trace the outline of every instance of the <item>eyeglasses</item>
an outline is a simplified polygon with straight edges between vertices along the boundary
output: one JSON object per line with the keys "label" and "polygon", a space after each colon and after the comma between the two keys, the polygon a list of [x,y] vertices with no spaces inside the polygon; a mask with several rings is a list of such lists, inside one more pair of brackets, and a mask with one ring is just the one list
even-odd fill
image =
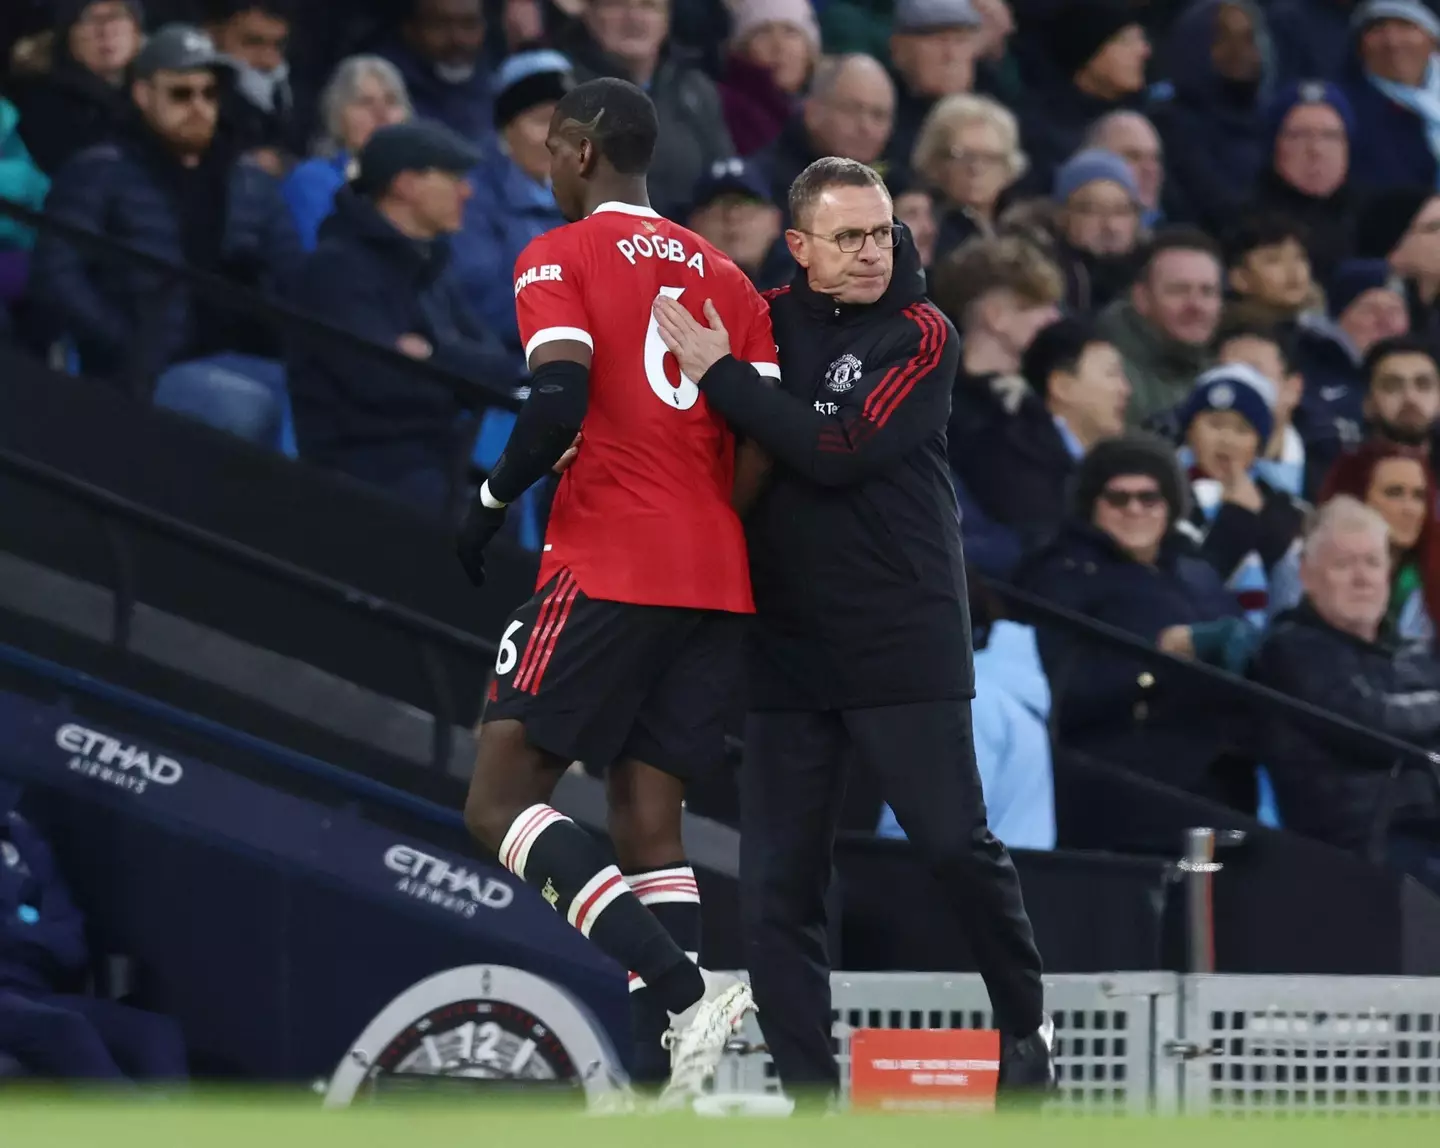
{"label": "eyeglasses", "polygon": [[867,239],[874,239],[876,247],[882,250],[893,249],[898,242],[898,227],[892,224],[885,224],[867,231],[856,229],[846,229],[829,236],[800,229],[801,233],[833,243],[844,253],[859,253],[864,247]]}
{"label": "eyeglasses", "polygon": [[162,91],[168,102],[179,105],[187,105],[195,102],[214,103],[218,101],[218,87],[215,83],[197,85],[180,85],[163,88]]}
{"label": "eyeglasses", "polygon": [[1159,490],[1147,490],[1135,491],[1107,489],[1100,494],[1101,500],[1108,506],[1116,510],[1124,510],[1133,503],[1142,509],[1149,510],[1154,509],[1164,502],[1163,496]]}

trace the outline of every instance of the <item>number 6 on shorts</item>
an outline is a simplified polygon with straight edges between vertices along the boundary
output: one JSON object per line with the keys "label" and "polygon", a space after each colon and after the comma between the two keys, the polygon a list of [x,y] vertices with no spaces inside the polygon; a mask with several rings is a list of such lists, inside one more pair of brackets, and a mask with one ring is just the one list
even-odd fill
{"label": "number 6 on shorts", "polygon": [[496,675],[502,677],[514,670],[519,658],[519,652],[512,638],[524,625],[523,620],[516,620],[511,622],[506,629],[500,641],[495,666]]}

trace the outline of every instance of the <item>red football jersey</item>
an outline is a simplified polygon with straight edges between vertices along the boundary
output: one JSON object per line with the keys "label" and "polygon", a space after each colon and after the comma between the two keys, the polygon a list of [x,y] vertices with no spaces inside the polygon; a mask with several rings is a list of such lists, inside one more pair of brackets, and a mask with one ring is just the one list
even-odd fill
{"label": "red football jersey", "polygon": [[702,323],[704,301],[713,300],[728,331],[734,356],[752,362],[763,375],[778,378],[777,356],[767,307],[743,272],[701,237],[643,207],[607,202],[583,220],[532,240],[517,262],[515,288],[518,323],[527,358],[546,341],[575,340],[592,347],[588,406],[579,456],[560,481],[549,520],[539,580],[542,585],[566,567],[589,598],[652,605],[753,613],[744,533],[731,502],[736,447],[732,432],[666,350],[652,313],[654,301],[663,294],[681,301]]}

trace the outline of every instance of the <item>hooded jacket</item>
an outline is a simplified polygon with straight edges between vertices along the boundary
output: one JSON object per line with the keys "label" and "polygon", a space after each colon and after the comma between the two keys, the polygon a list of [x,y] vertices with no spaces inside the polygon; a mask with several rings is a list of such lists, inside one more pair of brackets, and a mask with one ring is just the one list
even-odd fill
{"label": "hooded jacket", "polygon": [[889,288],[873,305],[847,305],[812,290],[801,268],[790,286],[769,294],[782,377],[779,391],[762,385],[748,365],[724,358],[699,383],[709,402],[776,460],[770,482],[748,517],[747,530],[757,617],[753,626],[749,677],[753,709],[831,710],[969,697],[973,688],[968,611],[958,512],[949,470],[945,437],[960,343],[952,324],[924,297],[924,277],[915,245],[902,235]]}
{"label": "hooded jacket", "polygon": [[1184,400],[1191,390],[1196,376],[1213,364],[1213,355],[1208,347],[1180,343],[1166,336],[1138,314],[1128,298],[1113,303],[1098,319],[1097,328],[1121,352],[1133,393],[1126,415],[1131,426],[1142,426],[1151,417],[1168,411]]}

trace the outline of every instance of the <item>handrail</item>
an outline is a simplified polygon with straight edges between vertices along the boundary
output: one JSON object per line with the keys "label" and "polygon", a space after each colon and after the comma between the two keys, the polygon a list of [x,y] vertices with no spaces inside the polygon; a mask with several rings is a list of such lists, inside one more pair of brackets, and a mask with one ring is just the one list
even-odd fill
{"label": "handrail", "polygon": [[408,373],[417,378],[448,387],[462,405],[475,409],[494,406],[517,411],[522,403],[511,391],[494,390],[428,361],[413,359],[391,346],[371,341],[343,328],[291,308],[263,294],[234,283],[220,275],[177,264],[0,196],[0,217],[8,217],[38,231],[49,231],[84,251],[109,259],[141,265],[186,283],[208,301],[252,317],[267,320],[295,335],[317,337],[334,345],[363,350],[377,365]]}
{"label": "handrail", "polygon": [[[998,596],[1023,608],[1025,612],[1091,642],[1123,652],[1143,663],[1195,678],[1248,703],[1261,702],[1319,729],[1370,745],[1391,755],[1420,765],[1440,779],[1440,754],[1364,726],[1303,701],[1205,664],[1171,657],[1127,632],[1075,612],[1007,584],[983,580]],[[134,503],[22,457],[0,451],[0,466],[24,473],[46,485],[66,490],[94,506],[146,524],[160,531],[335,600],[370,609],[405,628],[476,654],[493,655],[496,645],[444,623]],[[450,387],[464,401],[517,408],[518,401],[487,390],[462,377],[293,310],[216,275],[178,265],[0,197],[0,216],[9,216],[33,228],[53,231],[83,248],[149,266],[193,284],[203,295],[289,328],[355,347],[363,347],[380,362]]]}

